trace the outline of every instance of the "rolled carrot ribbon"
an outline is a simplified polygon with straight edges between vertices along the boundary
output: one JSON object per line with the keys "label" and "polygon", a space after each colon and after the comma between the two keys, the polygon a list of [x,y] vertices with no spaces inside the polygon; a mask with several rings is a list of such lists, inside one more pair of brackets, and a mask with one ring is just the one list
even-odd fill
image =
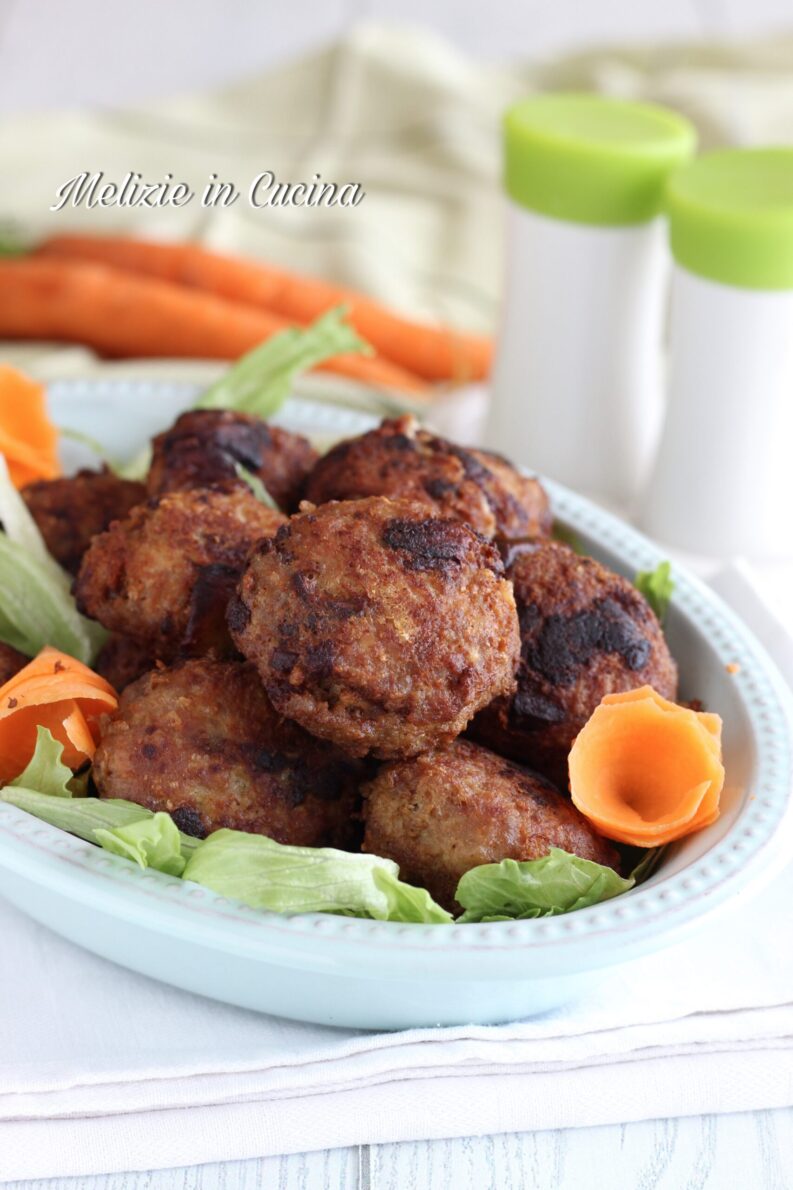
{"label": "rolled carrot ribbon", "polygon": [[664,844],[699,830],[717,820],[725,773],[721,756],[722,721],[717,714],[697,712],[664,699],[648,685],[635,690],[605,696],[575,740],[569,759],[570,792],[575,805],[602,834],[611,839],[644,848]]}
{"label": "rolled carrot ribbon", "polygon": [[0,784],[5,784],[22,772],[35,752],[38,726],[46,727],[63,747],[62,761],[71,768],[76,769],[93,757],[98,739],[99,716],[116,709],[118,701],[115,691],[104,679],[77,660],[51,647],[45,647],[33,660],[0,688]]}
{"label": "rolled carrot ribbon", "polygon": [[47,413],[44,388],[8,365],[0,365],[0,453],[5,455],[11,480],[18,489],[38,479],[52,479],[61,473],[57,454],[58,432]]}

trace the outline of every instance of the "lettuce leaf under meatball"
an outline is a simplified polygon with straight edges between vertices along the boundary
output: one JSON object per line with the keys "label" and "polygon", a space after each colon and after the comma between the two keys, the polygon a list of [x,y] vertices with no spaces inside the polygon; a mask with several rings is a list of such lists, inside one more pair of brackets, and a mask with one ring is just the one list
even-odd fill
{"label": "lettuce leaf under meatball", "polygon": [[663,560],[653,571],[641,571],[636,574],[634,581],[634,586],[647,600],[659,621],[663,626],[676,585],[674,580],[671,576],[671,563]]}
{"label": "lettuce leaf under meatball", "polygon": [[[161,817],[139,804],[121,799],[100,799],[88,796],[57,796],[11,783],[0,791],[0,801],[13,805],[59,829],[132,860],[143,867],[156,867],[171,874],[177,874],[170,860],[173,851],[168,840],[172,835],[168,827],[164,830],[161,820],[149,827],[153,819]],[[202,841],[178,831],[169,815],[163,815],[177,831],[180,853],[185,861]],[[128,833],[126,828],[141,825],[141,830]]]}
{"label": "lettuce leaf under meatball", "polygon": [[452,921],[452,916],[435,903],[427,892],[405,884],[398,879],[399,867],[392,861],[368,854],[344,852],[333,848],[316,848],[282,845],[264,836],[224,829],[210,835],[192,854],[182,878],[205,886],[222,895],[242,902],[254,908],[286,913],[322,912],[389,920],[444,924]]}
{"label": "lettuce leaf under meatball", "polygon": [[102,847],[112,853],[131,860],[143,868],[149,867],[172,876],[181,876],[187,863],[181,844],[181,834],[170,815],[164,812],[157,812],[150,818],[143,819],[111,829],[99,828],[94,830],[94,838]]}
{"label": "lettuce leaf under meatball", "polygon": [[[455,919],[424,890],[400,881],[398,864],[379,856],[333,849],[282,845],[264,836],[222,828],[203,841],[180,832],[170,816],[128,801],[71,795],[55,741],[55,751],[44,738],[40,751],[17,781],[38,782],[44,791],[13,783],[0,790],[0,799],[134,863],[205,886],[215,892],[258,909],[292,914],[318,912],[390,921],[425,924],[451,924]],[[628,891],[650,874],[664,849],[651,849],[627,878],[610,868],[554,847],[548,856],[532,861],[505,860],[472,868],[460,880],[455,897],[464,910],[457,923],[482,923],[536,918],[567,913],[605,901]]]}
{"label": "lettuce leaf under meatball", "polygon": [[55,739],[49,729],[39,725],[37,729],[37,738],[33,756],[26,767],[10,784],[14,786],[36,791],[49,796],[71,798],[74,794],[74,773],[62,760],[64,745]]}
{"label": "lettuce leaf under meatball", "polygon": [[71,591],[71,578],[50,555],[39,530],[24,502],[11,481],[4,457],[0,454],[0,617],[0,639],[29,656],[34,656],[47,644],[90,665],[108,635],[102,627],[78,613]]}
{"label": "lettuce leaf under meatball", "polygon": [[465,873],[458,884],[455,898],[464,910],[459,922],[489,922],[527,919],[562,914],[596,904],[628,891],[636,883],[633,875],[623,878],[611,868],[576,856],[557,848],[552,848],[548,856],[532,861],[503,860],[499,863],[480,865]]}

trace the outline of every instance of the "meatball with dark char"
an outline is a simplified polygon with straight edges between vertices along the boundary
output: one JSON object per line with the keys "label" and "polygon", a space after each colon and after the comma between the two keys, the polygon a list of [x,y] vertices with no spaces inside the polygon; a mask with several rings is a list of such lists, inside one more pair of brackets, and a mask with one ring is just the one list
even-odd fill
{"label": "meatball with dark char", "polygon": [[363,787],[365,830],[363,850],[395,861],[400,866],[400,879],[427,888],[438,902],[454,912],[456,887],[463,874],[477,865],[509,859],[532,860],[546,856],[553,846],[618,870],[619,858],[612,846],[599,836],[569,800],[545,779],[468,741],[458,740],[447,748],[409,760],[384,764],[373,781]]}
{"label": "meatball with dark char", "polygon": [[188,488],[233,487],[246,484],[238,475],[238,467],[242,467],[259,478],[275,502],[285,511],[292,511],[297,505],[305,478],[319,456],[306,438],[272,425],[253,415],[218,409],[197,409],[182,414],[171,428],[153,439],[153,455],[147,482],[151,496]]}
{"label": "meatball with dark char", "polygon": [[156,666],[157,661],[149,649],[129,637],[114,633],[102,647],[93,664],[93,669],[103,677],[119,693],[134,681]]}
{"label": "meatball with dark char", "polygon": [[94,536],[106,530],[113,521],[126,517],[132,508],[146,498],[146,489],[142,484],[118,477],[105,467],[100,471],[82,470],[73,476],[35,482],[25,487],[21,494],[42,535],[50,553],[69,573],[76,574],[82,559]]}
{"label": "meatball with dark char", "polygon": [[408,415],[383,422],[378,429],[338,444],[318,462],[306,481],[305,498],[315,504],[377,495],[420,501],[442,516],[462,520],[487,537],[544,537],[551,531],[551,516],[547,495],[537,479],[524,476],[498,455],[475,449],[459,447],[419,427],[415,418]]}
{"label": "meatball with dark char", "polygon": [[182,832],[201,838],[223,827],[265,835],[282,843],[309,846],[351,846],[355,843],[357,795],[360,765],[280,718],[268,700],[254,668],[244,662],[197,659],[151,672],[124,690],[116,713],[104,727],[91,772],[100,797],[132,800],[153,811],[168,811]]}
{"label": "meatball with dark char", "polygon": [[132,638],[163,660],[212,652],[226,656],[233,652],[225,622],[226,607],[254,543],[273,534],[286,518],[261,503],[248,491],[189,490],[170,493],[137,506],[126,520],[115,522],[108,531],[95,538],[84,559],[74,586],[79,609],[112,631]]}
{"label": "meatball with dark char", "polygon": [[28,664],[29,658],[10,645],[0,641],[0,687],[6,683]]}
{"label": "meatball with dark char", "polygon": [[549,541],[518,553],[506,572],[513,581],[521,631],[521,656],[514,695],[499,699],[478,715],[471,728],[472,736],[492,749],[541,771],[565,790],[568,784],[567,758],[574,739],[605,695],[651,685],[664,697],[674,700],[677,693],[677,670],[657,619],[646,600],[628,580],[561,544]]}
{"label": "meatball with dark char", "polygon": [[255,662],[275,707],[314,734],[334,741],[354,755],[384,758],[412,755],[455,738],[477,710],[499,694],[510,694],[520,645],[512,590],[496,548],[460,522],[432,517],[421,503],[372,498],[358,501],[330,503],[295,517],[253,552],[227,617],[233,638],[244,655]]}

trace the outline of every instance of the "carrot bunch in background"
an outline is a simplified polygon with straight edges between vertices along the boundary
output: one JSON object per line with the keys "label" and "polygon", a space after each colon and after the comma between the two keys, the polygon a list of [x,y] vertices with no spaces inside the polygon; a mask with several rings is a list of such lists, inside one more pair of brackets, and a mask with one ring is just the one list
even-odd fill
{"label": "carrot bunch in background", "polygon": [[428,394],[430,383],[458,383],[485,378],[491,363],[491,344],[489,339],[405,319],[365,296],[320,280],[292,274],[260,263],[222,255],[193,244],[164,244],[122,237],[64,235],[47,240],[30,256],[0,262],[0,338],[51,339],[82,343],[109,357],[169,356],[234,359],[287,326],[306,325],[341,302],[347,307],[349,323],[374,347],[373,356],[337,356],[321,367],[369,385],[417,396]]}

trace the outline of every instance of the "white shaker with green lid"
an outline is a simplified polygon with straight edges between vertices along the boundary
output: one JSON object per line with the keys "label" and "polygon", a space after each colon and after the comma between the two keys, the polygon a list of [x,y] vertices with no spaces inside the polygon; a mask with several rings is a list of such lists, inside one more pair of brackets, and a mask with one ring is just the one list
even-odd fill
{"label": "white shaker with green lid", "polygon": [[660,210],[668,174],[693,153],[696,135],[687,120],[661,107],[589,94],[546,94],[522,101],[507,112],[504,124],[506,189],[509,196],[505,298],[495,368],[488,443],[549,476],[610,502],[632,504],[646,475],[657,438],[661,414],[661,343],[665,308],[666,250]]}
{"label": "white shaker with green lid", "polygon": [[729,149],[707,154],[680,171],[671,182],[666,200],[673,265],[667,415],[655,469],[643,504],[642,526],[666,543],[702,556],[793,557],[793,148]]}

